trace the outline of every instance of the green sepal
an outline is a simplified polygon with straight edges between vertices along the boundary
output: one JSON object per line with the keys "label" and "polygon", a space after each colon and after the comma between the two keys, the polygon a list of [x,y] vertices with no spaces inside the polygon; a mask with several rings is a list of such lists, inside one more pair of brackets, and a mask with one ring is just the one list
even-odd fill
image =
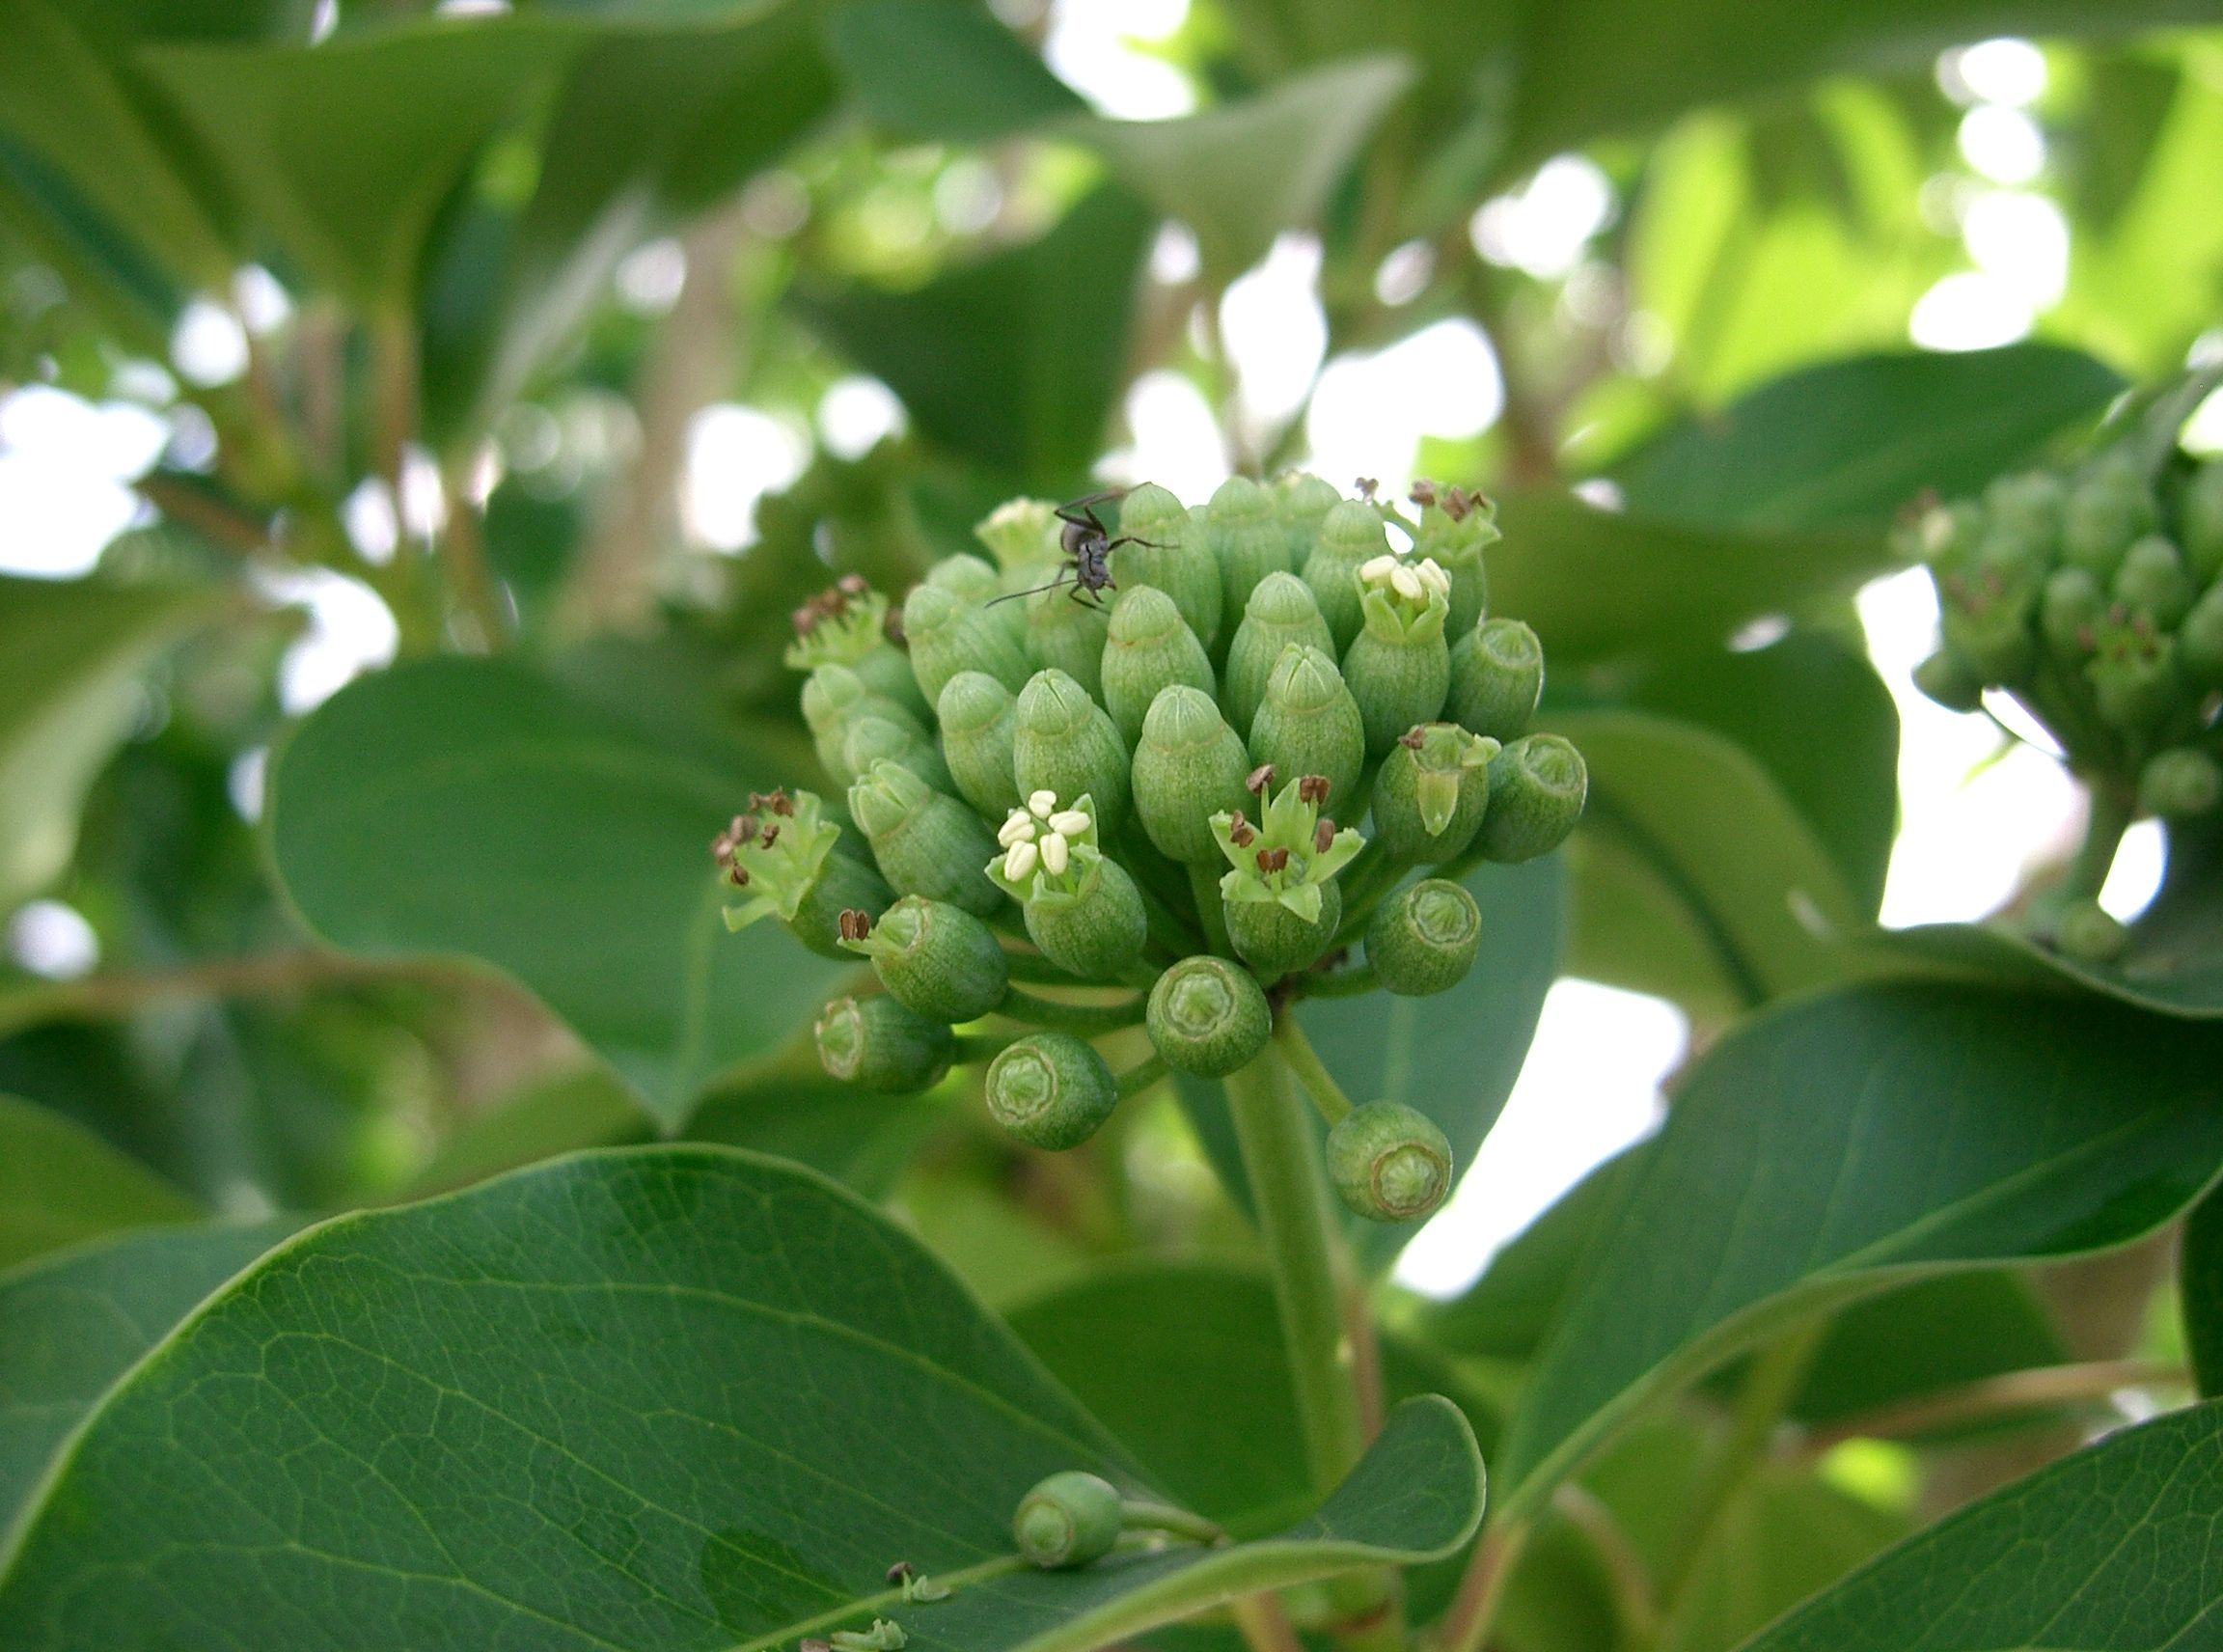
{"label": "green sepal", "polygon": [[1027,1034],[1000,1052],[988,1067],[984,1083],[986,1105],[999,1124],[1028,1144],[1053,1151],[1068,1150],[1091,1138],[1114,1111],[1118,1099],[1117,1083],[1103,1058],[1085,1041],[1064,1032],[1045,1032]]}
{"label": "green sepal", "polygon": [[1101,672],[1102,700],[1121,736],[1131,749],[1139,743],[1145,718],[1161,690],[1181,684],[1213,696],[1218,680],[1204,646],[1168,594],[1153,586],[1139,586],[1124,591],[1115,601],[1110,620]]}
{"label": "green sepal", "polygon": [[1364,625],[1358,575],[1361,566],[1389,551],[1386,528],[1377,508],[1364,501],[1345,500],[1332,507],[1323,519],[1315,545],[1302,566],[1301,576],[1313,592],[1340,653],[1351,646]]}
{"label": "green sepal", "polygon": [[1035,673],[1019,694],[1015,708],[1014,775],[1022,799],[1043,789],[1063,799],[1087,794],[1104,830],[1114,833],[1127,816],[1131,796],[1129,750],[1112,719],[1075,677],[1054,668]]}
{"label": "green sepal", "polygon": [[1123,592],[1145,587],[1160,591],[1171,600],[1183,620],[1207,653],[1216,647],[1226,617],[1221,570],[1206,539],[1203,521],[1187,510],[1173,494],[1158,484],[1144,483],[1131,490],[1120,504],[1119,535],[1130,539],[1112,553],[1111,565],[1115,589]]}
{"label": "green sepal", "polygon": [[1561,735],[1529,734],[1505,746],[1488,767],[1489,806],[1474,842],[1486,859],[1506,863],[1523,862],[1548,852],[1564,840],[1580,818],[1587,796],[1587,768],[1579,752]]}
{"label": "green sepal", "polygon": [[879,1093],[909,1094],[933,1087],[947,1072],[955,1049],[950,1027],[920,1015],[891,997],[876,996],[861,999],[846,996],[826,1005],[814,1022],[813,1036],[824,1070],[834,1078]]}
{"label": "green sepal", "polygon": [[1468,976],[1477,954],[1481,934],[1481,916],[1478,903],[1467,889],[1446,879],[1430,878],[1394,893],[1378,907],[1367,928],[1366,955],[1385,990],[1402,996],[1428,996],[1449,990]]}
{"label": "green sepal", "polygon": [[954,798],[931,789],[912,772],[892,762],[881,761],[848,789],[849,811],[870,844],[882,874],[894,891],[946,900],[984,918],[1002,906],[1002,895],[978,869],[997,847],[993,836],[975,813]]}
{"label": "green sepal", "polygon": [[1209,820],[1213,840],[1231,869],[1221,880],[1221,896],[1230,908],[1240,904],[1274,904],[1310,924],[1321,917],[1326,896],[1333,893],[1335,876],[1361,849],[1364,840],[1355,828],[1337,828],[1307,793],[1320,789],[1293,776],[1269,795],[1258,820],[1252,823],[1242,811],[1217,812]]}
{"label": "green sepal", "polygon": [[1187,865],[1212,865],[1218,856],[1210,821],[1216,811],[1240,809],[1249,796],[1245,783],[1252,766],[1244,745],[1222,718],[1216,702],[1204,691],[1184,684],[1164,688],[1150,707],[1136,749],[1133,770],[1133,795],[1136,813],[1152,844],[1169,859]]}
{"label": "green sepal", "polygon": [[747,891],[747,898],[722,912],[727,930],[737,931],[767,917],[781,921],[812,950],[838,957],[838,912],[851,907],[878,914],[893,896],[876,871],[838,850],[840,827],[824,817],[822,801],[812,792],[775,793],[751,798],[751,812],[737,817],[713,847],[731,888]]}
{"label": "green sepal", "polygon": [[1248,749],[1252,764],[1271,764],[1283,778],[1317,774],[1329,782],[1328,807],[1355,819],[1363,812],[1361,788],[1366,757],[1365,724],[1358,703],[1331,655],[1305,645],[1289,645],[1276,661],[1262,702],[1250,727]]}
{"label": "green sepal", "polygon": [[1450,674],[1445,714],[1468,730],[1505,742],[1527,731],[1541,699],[1545,681],[1544,652],[1535,632],[1522,620],[1495,617],[1461,634],[1454,626],[1450,633],[1458,638],[1450,651]]}
{"label": "green sepal", "polygon": [[919,1015],[945,1023],[968,1022],[988,1014],[1002,1001],[1008,986],[1008,960],[995,936],[979,919],[953,904],[913,895],[892,902],[864,938],[840,942],[843,950],[867,957],[889,994]]}
{"label": "green sepal", "polygon": [[1483,552],[1503,536],[1496,523],[1496,504],[1477,491],[1422,482],[1414,486],[1411,497],[1422,507],[1413,555],[1435,561],[1451,579],[1445,634],[1458,639],[1473,633],[1487,609],[1488,583]]}
{"label": "green sepal", "polygon": [[1501,749],[1500,742],[1447,723],[1436,723],[1409,731],[1393,748],[1377,776],[1372,800],[1375,834],[1384,852],[1400,863],[1438,864],[1463,854],[1482,825],[1490,802],[1488,769]]}
{"label": "green sepal", "polygon": [[1250,731],[1276,666],[1285,648],[1297,644],[1331,656],[1334,640],[1308,587],[1294,574],[1278,570],[1265,576],[1252,591],[1230,644],[1220,697],[1230,725],[1243,734]]}
{"label": "green sepal", "polygon": [[1398,737],[1415,726],[1433,721],[1441,712],[1449,690],[1450,665],[1444,626],[1448,614],[1448,577],[1431,562],[1409,564],[1386,555],[1358,570],[1363,626],[1344,656],[1341,671],[1361,712],[1369,757],[1385,757]]}

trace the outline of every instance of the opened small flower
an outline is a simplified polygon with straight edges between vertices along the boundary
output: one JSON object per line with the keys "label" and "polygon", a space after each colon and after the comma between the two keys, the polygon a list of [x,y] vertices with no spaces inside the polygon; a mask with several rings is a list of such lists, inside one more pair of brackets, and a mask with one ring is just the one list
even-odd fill
{"label": "opened small flower", "polygon": [[798,607],[792,617],[796,639],[783,653],[783,661],[789,668],[808,671],[825,664],[853,666],[886,644],[889,602],[883,594],[870,589],[860,575],[850,574]]}
{"label": "opened small flower", "polygon": [[[1319,777],[1302,777],[1286,784],[1265,803],[1260,820],[1252,823],[1240,810],[1213,815],[1212,831],[1232,868],[1221,881],[1221,897],[1229,902],[1276,903],[1307,922],[1318,921],[1322,907],[1322,890],[1360,850],[1364,840],[1357,829],[1341,828],[1321,812],[1330,789]],[[1260,789],[1271,785],[1270,774]]]}
{"label": "opened small flower", "polygon": [[733,888],[747,892],[749,898],[724,911],[728,929],[736,931],[769,915],[792,922],[806,898],[818,883],[840,834],[839,827],[822,817],[822,801],[811,792],[776,790],[769,794],[752,794],[749,812],[736,817],[713,843],[713,853]]}

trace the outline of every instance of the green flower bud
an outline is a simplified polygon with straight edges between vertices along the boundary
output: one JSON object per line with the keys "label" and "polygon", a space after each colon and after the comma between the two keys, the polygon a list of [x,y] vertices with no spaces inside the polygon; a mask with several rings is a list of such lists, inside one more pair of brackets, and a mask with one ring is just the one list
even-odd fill
{"label": "green flower bud", "polygon": [[2013,683],[2022,679],[2036,660],[2037,644],[2032,628],[2039,590],[2038,583],[2018,573],[2011,580],[1996,563],[1977,567],[1966,575],[1947,575],[1939,581],[1941,632],[1946,645],[1987,683]]}
{"label": "green flower bud", "polygon": [[1579,752],[1562,736],[1531,733],[1506,746],[1488,765],[1489,808],[1474,840],[1485,858],[1503,863],[1523,862],[1548,852],[1565,840],[1580,817],[1587,795],[1587,768]]}
{"label": "green flower bud", "polygon": [[932,790],[909,769],[883,760],[851,785],[848,795],[850,812],[870,844],[883,876],[895,891],[945,900],[984,918],[1002,905],[1002,895],[979,869],[997,848],[994,838],[978,816],[954,798]]}
{"label": "green flower bud", "polygon": [[1161,690],[1183,683],[1211,697],[1218,683],[1202,642],[1185,620],[1169,595],[1153,586],[1139,586],[1126,591],[1116,599],[1111,618],[1101,674],[1102,699],[1122,737],[1131,748],[1139,741],[1149,708]]}
{"label": "green flower bud", "polygon": [[1362,629],[1363,616],[1358,578],[1360,567],[1390,551],[1386,527],[1376,507],[1364,501],[1342,501],[1331,509],[1322,522],[1317,541],[1301,569],[1303,579],[1313,592],[1340,653],[1349,647]]}
{"label": "green flower bud", "polygon": [[2050,471],[2037,470],[1995,479],[1986,489],[1983,506],[1993,530],[2003,530],[2028,543],[2034,555],[2049,559],[2062,529],[2069,489],[2061,478]]}
{"label": "green flower bud", "polygon": [[2091,651],[2097,627],[2108,607],[2106,594],[2094,574],[2083,567],[2066,566],[2056,569],[2046,580],[2040,606],[2040,625],[2048,647],[2057,657],[2067,660],[2080,659]]}
{"label": "green flower bud", "polygon": [[2085,667],[2102,719],[2116,729],[2132,733],[2146,732],[2177,706],[2183,687],[2175,658],[2175,638],[2156,634],[2143,614],[2120,624],[2111,620],[2097,633],[2097,652]]}
{"label": "green flower bud", "polygon": [[886,627],[889,605],[886,596],[866,586],[862,577],[851,573],[797,609],[792,617],[798,638],[784,651],[783,660],[791,669],[810,672],[823,665],[837,665],[855,671],[867,689],[895,701],[916,718],[927,716],[929,706],[914,676],[907,657],[888,641]]}
{"label": "green flower bud", "polygon": [[[921,582],[974,604],[984,604],[1002,592],[1002,581],[998,569],[982,559],[966,552],[941,559],[928,569]],[[908,634],[909,615],[906,611],[905,623]]]}
{"label": "green flower bud", "polygon": [[1365,762],[1365,726],[1358,703],[1331,656],[1316,647],[1293,644],[1284,648],[1269,679],[1265,697],[1251,724],[1248,750],[1253,764],[1271,764],[1282,776],[1319,775],[1328,781],[1328,801],[1354,816],[1363,812],[1360,791]]}
{"label": "green flower bud", "polygon": [[1264,1048],[1273,1029],[1273,1015],[1263,990],[1249,972],[1223,958],[1201,953],[1182,960],[1161,974],[1149,996],[1146,1026],[1154,1049],[1173,1069],[1202,1077],[1222,1077],[1245,1065]]}
{"label": "green flower bud", "polygon": [[1983,507],[1965,500],[1933,508],[1922,514],[1915,528],[1911,549],[1916,556],[1935,569],[1947,570],[1967,564],[1988,525]]}
{"label": "green flower bud", "polygon": [[1328,1167],[1340,1199],[1352,1212],[1378,1222],[1404,1222],[1426,1216],[1441,1204],[1451,1187],[1452,1150],[1441,1128],[1423,1114],[1401,1104],[1379,1100],[1356,1108],[1331,1130],[1327,1147]]}
{"label": "green flower bud", "polygon": [[875,1092],[897,1094],[913,1093],[932,1087],[947,1073],[954,1050],[950,1027],[923,1017],[891,997],[841,998],[825,1006],[814,1024],[814,1036],[822,1066],[831,1077]]}
{"label": "green flower bud", "polygon": [[1230,478],[1217,489],[1203,511],[1206,542],[1219,564],[1222,586],[1222,617],[1244,615],[1252,591],[1269,573],[1290,570],[1293,564],[1276,495],[1259,483],[1239,476]]}
{"label": "green flower bud", "polygon": [[1243,743],[1224,722],[1215,702],[1201,689],[1179,684],[1162,690],[1150,707],[1136,749],[1133,770],[1134,809],[1152,843],[1170,860],[1191,865],[1210,865],[1219,857],[1210,823],[1214,811],[1239,809],[1249,799],[1245,782],[1252,766]]}
{"label": "green flower bud", "polygon": [[713,854],[733,888],[748,891],[748,899],[723,913],[728,929],[736,931],[767,916],[779,919],[809,948],[827,956],[839,956],[839,914],[854,909],[876,915],[894,897],[876,870],[839,850],[840,827],[823,818],[821,800],[811,793],[753,794],[750,812],[736,817],[713,844]]}
{"label": "green flower bud", "polygon": [[992,1012],[1002,1000],[1008,984],[1008,961],[993,933],[976,917],[953,905],[908,895],[892,904],[864,934],[842,941],[845,950],[868,957],[888,993],[916,1013],[942,1024],[971,1021]]}
{"label": "green flower bud", "polygon": [[1367,929],[1366,954],[1385,989],[1400,996],[1426,996],[1449,990],[1467,977],[1478,951],[1482,919],[1474,896],[1462,886],[1444,879],[1426,879],[1394,894],[1378,908]]}
{"label": "green flower bud", "polygon": [[975,537],[990,553],[999,570],[1031,574],[1034,567],[1057,564],[1060,557],[1060,525],[1052,503],[1032,498],[1014,498],[998,507],[973,528]]}
{"label": "green flower bud", "polygon": [[1383,757],[1406,730],[1435,719],[1443,708],[1449,686],[1450,666],[1443,626],[1448,613],[1449,578],[1431,561],[1410,564],[1386,554],[1366,564],[1358,573],[1364,625],[1343,657],[1343,675],[1362,713],[1368,757]]}
{"label": "green flower bud", "polygon": [[1052,1569],[1084,1566],[1112,1551],[1124,1526],[1123,1501],[1115,1489],[1098,1476],[1080,1471],[1068,1471],[1048,1476],[1029,1491],[1019,1505],[1013,1524],[1014,1540],[1022,1556],[1034,1566]]}
{"label": "green flower bud", "polygon": [[1026,648],[1029,659],[1038,667],[1061,672],[1079,683],[1089,696],[1100,698],[1102,663],[1109,633],[1109,610],[1100,601],[1077,599],[1075,587],[1069,585],[1025,596],[1016,605],[1026,618]]}
{"label": "green flower bud", "polygon": [[1017,700],[1013,772],[1022,797],[1045,790],[1062,798],[1086,794],[1094,800],[1096,815],[1107,831],[1116,831],[1127,815],[1130,800],[1130,760],[1127,746],[1108,714],[1070,675],[1051,668],[1032,676]]}
{"label": "green flower bud", "polygon": [[1396,861],[1438,865],[1463,854],[1483,823],[1489,804],[1489,767],[1501,749],[1499,740],[1439,722],[1409,731],[1389,754],[1377,777],[1372,805],[1377,839],[1383,850]]}
{"label": "green flower bud", "polygon": [[[914,588],[904,605],[903,621],[913,671],[925,694],[937,701],[947,681],[961,671],[977,670],[991,675],[1016,694],[1031,672],[1018,637],[989,611],[931,579]],[[944,563],[974,562],[978,559],[957,558]]]}
{"label": "green flower bud", "polygon": [[2129,938],[2127,929],[2095,900],[2087,899],[2072,903],[2058,918],[2054,936],[2056,948],[2066,956],[2090,964],[2113,963],[2126,950]]}
{"label": "green flower bud", "polygon": [[1167,596],[1203,649],[1209,651],[1218,643],[1225,611],[1220,567],[1206,542],[1203,522],[1193,517],[1175,496],[1162,486],[1146,482],[1131,490],[1122,501],[1118,533],[1130,539],[1112,553],[1112,568],[1118,591],[1129,592],[1140,587],[1154,588]]}
{"label": "green flower bud", "polygon": [[916,730],[883,717],[866,714],[850,721],[843,746],[842,770],[851,777],[868,773],[874,761],[892,760],[915,773],[932,788],[947,792],[954,786],[939,748]]}
{"label": "green flower bud", "polygon": [[1118,1099],[1117,1082],[1102,1057],[1086,1042],[1066,1032],[1045,1032],[1026,1035],[998,1053],[985,1074],[985,1098],[990,1113],[1003,1128],[1029,1144],[1050,1150],[1066,1150],[1089,1140],[1111,1115]]}
{"label": "green flower bud", "polygon": [[1423,508],[1413,551],[1415,558],[1434,560],[1451,579],[1446,635],[1459,638],[1471,634],[1486,611],[1488,586],[1483,551],[1502,537],[1496,525],[1495,503],[1478,492],[1421,481],[1413,487],[1411,498]]}
{"label": "green flower bud", "polygon": [[2067,499],[2060,526],[2060,550],[2065,564],[2092,572],[2103,585],[2109,583],[2128,547],[2157,524],[2153,495],[2134,462],[2105,460],[2077,483]]}
{"label": "green flower bud", "polygon": [[895,699],[871,689],[860,672],[851,667],[828,663],[814,668],[800,693],[801,709],[822,768],[831,776],[845,784],[857,777],[845,764],[848,730],[854,721],[866,716],[883,719],[923,739],[927,733],[923,723]]}
{"label": "green flower bud", "polygon": [[2140,773],[2138,786],[2140,807],[2147,812],[2166,818],[2182,818],[2208,813],[2223,799],[2223,770],[2212,756],[2202,750],[2186,747],[2163,751],[2148,760]]}
{"label": "green flower bud", "polygon": [[1985,685],[1969,667],[1949,649],[1942,648],[1921,660],[1913,669],[1912,675],[1915,686],[1935,703],[1955,712],[1969,713],[1982,709]]}
{"label": "green flower bud", "polygon": [[1446,707],[1449,717],[1471,731],[1507,742],[1525,732],[1540,702],[1545,673],[1543,650],[1534,631],[1523,621],[1498,617],[1462,634],[1450,652],[1450,682]]}
{"label": "green flower bud", "polygon": [[1011,691],[983,672],[960,672],[944,686],[937,710],[944,757],[958,794],[982,814],[996,816],[1018,805],[1022,796],[1015,780],[1016,702]]}
{"label": "green flower bud", "polygon": [[1334,485],[1310,473],[1291,472],[1276,479],[1274,487],[1277,509],[1287,539],[1290,568],[1301,570],[1316,546],[1327,515],[1343,500]]}
{"label": "green flower bud", "polygon": [[2178,632],[2179,659],[2187,675],[2202,688],[2223,687],[2223,583],[2218,583],[2202,595],[2182,621]]}
{"label": "green flower bud", "polygon": [[2125,555],[2112,586],[2115,598],[2132,612],[2150,615],[2156,625],[2164,629],[2176,626],[2189,611],[2196,593],[2177,546],[2159,535],[2148,535],[2131,543]]}
{"label": "green flower bud", "polygon": [[1047,958],[1069,973],[1089,979],[1112,979],[1140,957],[1147,939],[1147,918],[1139,891],[1124,868],[1101,853],[1098,821],[1093,800],[1084,793],[1064,806],[1047,789],[1031,793],[1024,807],[1012,810],[996,837],[1000,850],[985,870],[992,882],[1022,904],[1029,935]]}
{"label": "green flower bud", "polygon": [[1308,586],[1290,572],[1275,571],[1260,581],[1251,592],[1230,646],[1220,697],[1231,726],[1239,731],[1249,730],[1263,701],[1270,677],[1285,647],[1299,644],[1330,655],[1334,642]]}
{"label": "green flower bud", "polygon": [[2223,460],[2209,459],[2186,482],[2179,503],[2179,536],[2188,567],[2196,581],[2206,586],[2223,572]]}
{"label": "green flower bud", "polygon": [[1235,950],[1263,976],[1273,977],[1310,965],[1327,950],[1340,922],[1342,902],[1335,877],[1364,842],[1356,829],[1340,829],[1319,812],[1329,793],[1323,776],[1303,776],[1285,785],[1265,803],[1261,819],[1253,825],[1240,809],[1211,816],[1212,837],[1231,869],[1220,883],[1225,919]]}

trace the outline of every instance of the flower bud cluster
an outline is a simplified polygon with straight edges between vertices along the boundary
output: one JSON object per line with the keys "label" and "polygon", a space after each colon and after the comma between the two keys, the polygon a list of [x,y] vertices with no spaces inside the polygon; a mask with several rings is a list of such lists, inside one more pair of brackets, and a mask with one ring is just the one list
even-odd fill
{"label": "flower bud cluster", "polygon": [[[1111,503],[1012,501],[978,526],[986,556],[948,557],[902,597],[898,626],[886,597],[849,577],[795,614],[804,720],[847,818],[808,791],[757,799],[719,841],[720,864],[744,898],[733,922],[775,917],[818,950],[869,959],[881,991],[830,1005],[818,1027],[828,1070],[883,1090],[931,1086],[952,1063],[986,1059],[989,1111],[1024,1141],[1058,1149],[1087,1139],[1127,1092],[1167,1068],[1220,1078],[1260,1058],[1283,1005],[1342,971],[1340,991],[1375,982],[1403,995],[1446,991],[1470,969],[1488,915],[1457,878],[1479,859],[1521,860],[1557,845],[1580,814],[1586,777],[1571,745],[1529,730],[1543,683],[1543,653],[1528,626],[1488,613],[1483,550],[1496,537],[1492,505],[1478,493],[1423,482],[1411,515],[1304,475],[1271,482],[1231,480],[1198,509],[1147,483]],[[1448,1187],[1449,1164],[1429,1141],[1388,1169],[1350,1173],[1370,1215],[1410,1215]],[[1156,1060],[1120,1077],[1089,1039],[1123,1017],[1149,1036]],[[1098,989],[1087,1001],[1026,993],[1013,980]],[[989,1016],[1033,1025],[1019,1036],[957,1032]],[[1104,994],[1146,991],[1124,1012]],[[1400,888],[1420,867],[1445,875]]]}
{"label": "flower bud cluster", "polygon": [[1939,595],[1942,647],[1916,668],[1915,681],[1929,697],[1956,710],[1978,710],[1988,691],[2007,694],[2045,726],[2080,778],[2142,812],[2175,818],[2209,813],[2223,801],[2216,722],[2223,701],[2223,460],[2197,466],[2176,454],[2157,467],[2140,456],[2143,444],[2127,440],[2076,465],[2001,477],[1978,498],[1933,506],[1905,529],[1905,544],[1927,564]]}

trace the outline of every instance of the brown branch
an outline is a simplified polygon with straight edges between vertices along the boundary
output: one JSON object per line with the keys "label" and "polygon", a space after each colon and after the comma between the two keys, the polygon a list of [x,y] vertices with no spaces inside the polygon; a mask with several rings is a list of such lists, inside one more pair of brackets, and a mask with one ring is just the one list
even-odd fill
{"label": "brown branch", "polygon": [[1249,1652],[1304,1652],[1303,1643],[1276,1597],[1268,1592],[1237,1599],[1232,1602],[1230,1610]]}
{"label": "brown branch", "polygon": [[1796,1446],[1801,1456],[1818,1455],[1851,1440],[1866,1438],[1903,1438],[1959,1424],[1984,1421],[2017,1412],[2102,1399],[2121,1390],[2184,1384],[2188,1380],[2182,1366],[2173,1363],[2127,1359],[2015,1371],[1871,1410],[1807,1433]]}
{"label": "brown branch", "polygon": [[158,474],[150,474],[135,483],[136,492],[159,512],[187,526],[211,542],[241,554],[256,554],[272,548],[266,524],[189,483]]}
{"label": "brown branch", "polygon": [[1523,1523],[1489,1527],[1472,1552],[1453,1600],[1440,1627],[1436,1643],[1441,1652],[1482,1652],[1503,1596],[1504,1586],[1527,1538],[1528,1528]]}
{"label": "brown branch", "polygon": [[155,1004],[205,999],[273,996],[335,985],[366,985],[404,980],[445,985],[470,977],[468,966],[420,959],[367,959],[316,949],[300,950],[207,960],[169,970],[114,973],[67,981],[41,983],[0,994],[0,1035],[49,1022],[93,1020],[124,1015]]}

